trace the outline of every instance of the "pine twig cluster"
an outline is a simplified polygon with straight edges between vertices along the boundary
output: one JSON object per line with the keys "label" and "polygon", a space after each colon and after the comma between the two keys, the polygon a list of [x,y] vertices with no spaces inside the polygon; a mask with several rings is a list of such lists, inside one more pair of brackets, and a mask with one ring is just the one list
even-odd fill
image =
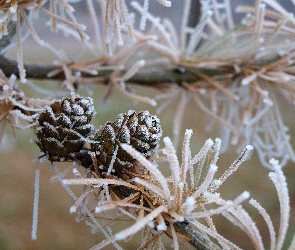
{"label": "pine twig cluster", "polygon": [[[46,157],[51,161],[61,183],[76,201],[70,212],[77,212],[79,220],[87,220],[94,231],[99,230],[105,234],[106,239],[92,248],[99,249],[111,244],[120,249],[117,241],[130,238],[138,232],[143,230],[143,235],[140,249],[154,249],[163,248],[162,238],[165,234],[172,240],[174,249],[190,248],[190,245],[199,249],[240,249],[236,244],[225,238],[216,230],[212,215],[222,215],[230,222],[238,225],[241,230],[247,233],[255,249],[264,249],[264,245],[258,229],[253,221],[242,205],[249,197],[249,192],[244,192],[233,200],[225,200],[216,191],[239,167],[252,150],[252,146],[247,146],[242,153],[230,167],[218,179],[214,178],[218,168],[217,163],[220,151],[221,139],[212,140],[208,139],[198,154],[192,156],[190,148],[191,130],[186,131],[182,148],[182,162],[178,161],[175,149],[169,137],[164,138],[165,147],[159,157],[158,150],[162,131],[158,118],[150,115],[147,111],[137,113],[130,111],[125,114],[119,114],[115,122],[108,122],[96,132],[90,122],[94,112],[91,99],[78,96],[73,94],[71,98],[64,98],[55,102],[45,109],[37,118],[37,144],[43,153],[41,157]],[[251,199],[250,204],[256,208],[263,216],[270,231],[272,248],[281,249],[287,232],[290,209],[288,191],[285,178],[277,161],[273,159],[270,163],[274,169],[270,177],[277,189],[281,207],[281,221],[279,233],[277,239],[270,217],[256,200]],[[81,175],[78,169],[71,167],[77,179],[66,179],[53,164],[54,161],[74,161],[85,169],[86,176]],[[119,232],[115,232],[117,220],[127,220],[135,221],[131,226]],[[84,185],[83,193],[77,198],[70,190],[68,185]],[[170,173],[168,177],[164,176],[157,164],[163,161],[168,162]],[[97,218],[109,220],[108,226],[104,228]],[[117,210],[117,215],[113,218],[109,213],[113,210]],[[207,226],[200,222],[201,217],[205,219]],[[87,148],[84,144],[89,144]]]}

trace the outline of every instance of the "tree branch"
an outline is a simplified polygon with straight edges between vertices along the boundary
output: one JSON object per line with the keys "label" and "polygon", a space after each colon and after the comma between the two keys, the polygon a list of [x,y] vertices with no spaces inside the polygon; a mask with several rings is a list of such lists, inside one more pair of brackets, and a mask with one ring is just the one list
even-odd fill
{"label": "tree branch", "polygon": [[[155,67],[151,66],[149,67],[144,67],[138,71],[135,75],[128,79],[128,83],[136,84],[153,87],[159,87],[164,85],[162,84],[172,83],[181,85],[183,82],[190,83],[195,82],[201,80],[200,76],[189,69],[184,67],[169,68],[161,67]],[[30,79],[65,80],[65,74],[61,72],[48,78],[49,73],[55,71],[61,71],[61,67],[59,66],[48,65],[40,63],[34,64],[25,64],[24,68],[26,69],[26,77]],[[0,55],[0,68],[8,78],[13,74],[19,77],[19,71],[17,62],[13,60],[8,59],[2,55]],[[89,80],[93,79],[95,82],[95,78],[99,77],[100,81],[105,83],[109,81],[111,76],[112,70],[100,70],[98,75],[92,75],[84,73],[80,77]],[[207,75],[211,75],[224,74],[225,72],[215,70],[207,69],[203,69],[199,68],[201,69],[197,69],[198,72]],[[122,75],[126,72],[125,71],[121,71]],[[204,85],[199,87],[205,87]]]}
{"label": "tree branch", "polygon": [[[48,73],[54,70],[60,69],[60,67],[42,64],[25,64],[26,74],[27,78],[38,79],[48,79]],[[19,72],[18,65],[17,61],[7,59],[7,58],[2,55],[0,55],[0,67],[4,74],[8,77],[13,74],[19,77]],[[63,79],[65,75],[61,74],[59,74],[52,78],[53,79]]]}
{"label": "tree branch", "polygon": [[190,224],[189,222],[185,221],[183,222],[178,222],[174,224],[174,225],[176,232],[180,234],[189,238],[188,242],[197,249],[200,250],[220,250],[220,247],[219,247],[215,244],[205,235],[195,228],[193,229]]}

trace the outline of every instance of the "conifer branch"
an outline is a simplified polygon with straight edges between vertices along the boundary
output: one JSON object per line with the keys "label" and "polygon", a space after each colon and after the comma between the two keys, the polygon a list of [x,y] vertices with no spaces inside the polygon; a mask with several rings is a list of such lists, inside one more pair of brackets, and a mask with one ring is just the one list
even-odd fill
{"label": "conifer branch", "polygon": [[[201,68],[192,70],[182,66],[173,68],[157,67],[150,66],[142,68],[127,81],[129,83],[147,86],[150,87],[162,87],[168,84],[175,84],[182,85],[182,83],[195,83],[203,79],[200,75],[216,76],[229,73],[230,69],[222,71],[221,70]],[[27,79],[56,80],[65,80],[65,75],[60,66],[49,65],[41,63],[28,63],[24,65],[26,72]],[[19,77],[18,61],[9,59],[2,55],[0,55],[0,67],[4,74],[8,77],[13,74]],[[109,81],[113,71],[108,69],[103,70],[99,70],[98,75],[93,75],[85,73],[82,73],[80,79],[89,81],[105,83]],[[203,88],[211,86],[201,81],[198,86]],[[59,73],[51,76],[47,76],[54,71],[62,71]],[[127,71],[122,70],[120,75],[124,75]]]}

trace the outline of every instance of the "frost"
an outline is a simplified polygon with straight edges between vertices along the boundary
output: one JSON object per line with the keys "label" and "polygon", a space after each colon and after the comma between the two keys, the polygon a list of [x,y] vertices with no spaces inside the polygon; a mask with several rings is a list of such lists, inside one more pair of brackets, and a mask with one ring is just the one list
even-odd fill
{"label": "frost", "polygon": [[137,116],[133,116],[131,119],[130,128],[129,126],[130,131],[134,131],[132,132],[136,131],[136,129],[138,125],[138,120]]}
{"label": "frost", "polygon": [[[56,134],[59,134],[56,128],[56,127],[51,124],[47,122],[45,122],[43,123],[44,127],[44,128],[48,128],[49,129]],[[38,129],[42,129],[42,127],[38,127]]]}
{"label": "frost", "polygon": [[63,103],[63,107],[67,113],[71,114],[72,109],[71,108],[70,102],[67,100],[66,99]]}
{"label": "frost", "polygon": [[147,140],[149,137],[149,133],[148,129],[145,125],[141,125],[138,129],[138,134],[143,137],[144,140]]}
{"label": "frost", "polygon": [[[59,122],[65,126],[71,126],[72,124],[72,122],[69,117],[62,113],[59,117],[57,117]],[[55,119],[56,121],[56,118]]]}
{"label": "frost", "polygon": [[154,228],[155,226],[154,222],[152,221],[151,221],[147,223],[147,226],[151,228]]}
{"label": "frost", "polygon": [[195,198],[191,197],[188,197],[186,200],[186,212],[187,214],[192,212],[195,208],[195,204],[196,202]]}
{"label": "frost", "polygon": [[8,85],[4,85],[2,88],[5,96],[5,92],[7,94],[9,90],[9,86]]}
{"label": "frost", "polygon": [[70,213],[75,213],[77,211],[77,207],[74,205],[70,207]]}
{"label": "frost", "polygon": [[118,240],[122,240],[126,238],[131,235],[133,235],[140,230],[145,227],[145,225],[151,221],[161,213],[167,210],[165,206],[161,206],[157,208],[140,220],[138,221],[130,227],[124,230],[123,230],[115,235],[115,239]]}
{"label": "frost", "polygon": [[135,112],[134,110],[133,110],[128,110],[127,115],[130,116],[136,113]]}
{"label": "frost", "polygon": [[51,137],[45,139],[48,140],[46,141],[57,143],[55,144],[59,147],[63,147],[63,145],[60,141],[55,138]]}
{"label": "frost", "polygon": [[45,109],[48,114],[49,112],[50,117],[55,121],[56,121],[56,118],[54,113],[51,107],[50,106],[46,106]]}
{"label": "frost", "polygon": [[130,132],[127,126],[125,124],[121,129],[119,133],[120,142],[125,143],[131,144],[130,143]]}
{"label": "frost", "polygon": [[13,7],[10,7],[9,10],[11,13],[16,13],[17,9]]}
{"label": "frost", "polygon": [[107,137],[112,141],[114,141],[116,138],[116,134],[113,128],[110,124],[107,124],[104,129],[105,132]]}
{"label": "frost", "polygon": [[74,120],[77,122],[82,123],[82,124],[87,122],[87,117],[85,116],[74,116]]}
{"label": "frost", "polygon": [[82,178],[82,176],[79,171],[75,168],[73,168],[73,173],[76,177],[77,178]]}
{"label": "frost", "polygon": [[163,223],[158,225],[157,226],[157,230],[159,231],[163,231],[167,230],[167,225],[166,227],[165,223]]}
{"label": "frost", "polygon": [[118,147],[117,145],[112,156],[112,158],[110,164],[109,163],[107,174],[110,175],[112,171],[113,172],[114,172],[113,165],[116,160],[117,156]]}
{"label": "frost", "polygon": [[79,116],[83,115],[84,114],[84,110],[81,106],[77,104],[73,104],[72,108],[74,113],[78,115]]}

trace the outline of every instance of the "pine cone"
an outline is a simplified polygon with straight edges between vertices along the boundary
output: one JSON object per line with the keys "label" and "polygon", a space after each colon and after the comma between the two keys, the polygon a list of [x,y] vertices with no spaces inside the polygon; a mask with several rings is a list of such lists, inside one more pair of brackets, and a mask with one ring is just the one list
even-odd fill
{"label": "pine cone", "polygon": [[[93,141],[91,144],[91,151],[95,152],[99,171],[102,176],[107,173],[117,177],[119,179],[128,180],[134,177],[142,174],[143,168],[138,166],[135,159],[134,159],[124,150],[120,146],[121,143],[126,143],[131,145],[138,151],[148,158],[156,154],[159,146],[159,140],[162,134],[162,131],[159,120],[156,116],[151,116],[148,111],[144,111],[137,113],[134,111],[129,111],[126,115],[126,113],[119,114],[115,122],[108,122],[97,132]],[[109,168],[112,164],[112,171],[110,172]]]}
{"label": "pine cone", "polygon": [[95,113],[92,98],[85,98],[78,95],[72,95],[72,98],[64,98],[55,102],[51,105],[45,108],[45,110],[39,115],[38,120],[37,136],[38,140],[36,143],[48,158],[51,161],[67,161],[75,159],[75,154],[81,150],[85,142],[87,137],[93,133],[94,129],[93,125],[90,122]]}

